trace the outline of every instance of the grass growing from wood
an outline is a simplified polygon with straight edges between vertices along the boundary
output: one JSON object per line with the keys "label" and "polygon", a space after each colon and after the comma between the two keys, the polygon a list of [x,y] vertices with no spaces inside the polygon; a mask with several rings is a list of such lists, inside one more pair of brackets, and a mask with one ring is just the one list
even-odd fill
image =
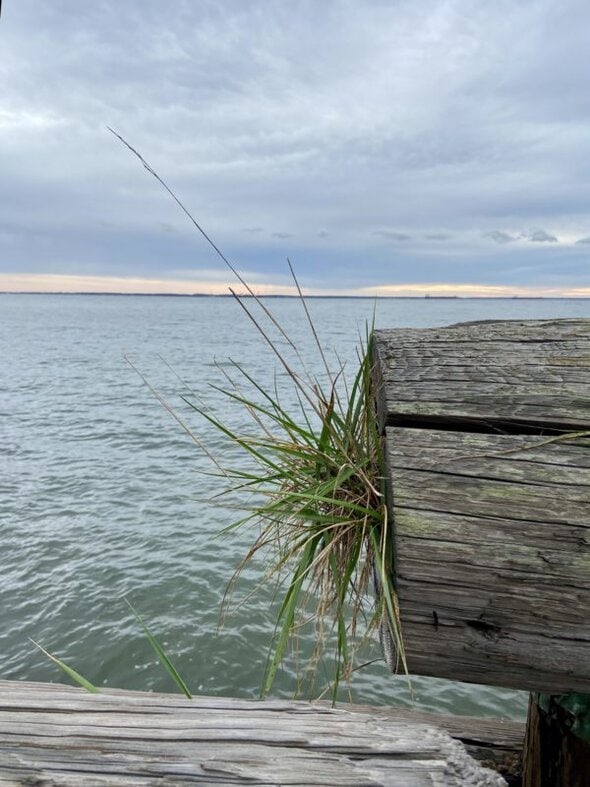
{"label": "grass growing from wood", "polygon": [[[359,347],[357,369],[349,381],[344,364],[338,362],[336,370],[331,369],[302,296],[301,302],[323,366],[322,377],[308,373],[297,349],[263,302],[255,301],[301,366],[297,371],[242,298],[238,300],[274,354],[291,385],[293,407],[282,406],[276,387],[269,389],[237,362],[218,367],[224,381],[214,391],[248,417],[249,426],[238,430],[192,399],[184,401],[238,449],[239,460],[231,466],[224,462],[222,453],[213,456],[181,418],[177,419],[207,453],[214,466],[213,474],[223,486],[216,499],[229,495],[244,514],[225,529],[250,528],[257,535],[230,583],[231,590],[243,569],[263,551],[269,566],[263,581],[275,580],[282,595],[260,694],[268,694],[291,641],[305,624],[314,626],[317,644],[308,669],[313,672],[322,658],[325,643],[333,647],[332,696],[335,701],[341,682],[349,679],[354,669],[357,647],[371,631],[377,629],[390,667],[406,669],[393,576],[392,536],[385,498],[383,460],[374,404],[372,376],[372,330],[368,330],[364,341]],[[185,682],[129,600],[125,600],[158,658],[183,694],[192,697]],[[98,691],[88,680],[37,645],[68,677],[91,691]]]}
{"label": "grass growing from wood", "polygon": [[[333,668],[330,679],[334,701],[343,680],[348,680],[354,670],[357,647],[371,631],[378,630],[389,668],[401,667],[407,674],[393,574],[393,539],[385,499],[383,459],[374,405],[372,374],[372,332],[370,328],[359,349],[357,369],[349,379],[344,363],[329,364],[294,273],[288,265],[319,355],[321,374],[309,373],[299,350],[267,306],[255,293],[174,193],[135,149],[113,130],[116,137],[140,160],[146,170],[162,185],[250,296],[247,300],[231,291],[272,353],[291,385],[292,400],[289,406],[282,405],[275,382],[259,381],[237,362],[220,369],[223,378],[215,392],[246,416],[250,426],[237,429],[191,398],[184,401],[220,432],[241,456],[237,464],[228,466],[222,456],[213,456],[176,413],[172,413],[210,457],[216,475],[226,484],[219,496],[230,495],[233,505],[237,495],[242,515],[226,529],[252,528],[255,537],[229,587],[260,552],[266,553],[269,567],[263,580],[275,579],[281,595],[274,635],[260,692],[264,696],[270,691],[291,639],[310,621],[315,628],[316,647],[309,666],[312,672],[318,667],[325,645],[333,649]],[[132,609],[160,660],[180,688],[190,698],[186,685],[140,617]],[[88,683],[57,659],[48,654],[71,678]]]}
{"label": "grass growing from wood", "polygon": [[[386,650],[399,655],[403,665],[403,653],[392,567],[392,541],[383,486],[383,462],[372,394],[371,332],[360,349],[356,373],[347,383],[345,367],[340,363],[335,373],[329,366],[303,299],[302,303],[324,368],[321,378],[296,371],[245,303],[240,302],[270,347],[293,388],[296,406],[283,407],[275,388],[269,390],[237,362],[224,369],[225,383],[215,390],[249,416],[250,427],[236,430],[190,399],[185,401],[250,459],[228,467],[220,457],[212,457],[219,477],[230,483],[222,494],[245,495],[244,514],[227,529],[249,527],[257,534],[236,575],[262,550],[270,563],[264,580],[276,579],[281,593],[276,629],[260,693],[268,694],[291,639],[306,622],[314,625],[317,645],[311,664],[317,667],[325,643],[335,639],[334,666],[331,679],[334,700],[342,679],[347,680],[355,666],[355,648],[369,629],[378,628]],[[367,609],[374,588],[378,597],[367,620]],[[291,342],[288,346],[302,364],[296,347]],[[286,337],[273,319],[272,325]],[[263,304],[265,317],[271,317]]]}
{"label": "grass growing from wood", "polygon": [[[316,628],[317,647],[312,662],[317,666],[328,631],[335,632],[334,668],[331,683],[335,700],[341,681],[351,676],[359,631],[377,628],[390,668],[400,665],[407,673],[393,573],[393,542],[385,498],[383,458],[374,405],[372,377],[372,331],[368,329],[365,344],[359,348],[357,371],[347,380],[345,367],[339,362],[331,369],[290,263],[289,268],[321,361],[322,377],[308,373],[298,349],[265,303],[261,300],[167,184],[132,146],[111,128],[112,133],[139,159],[145,169],[160,183],[250,296],[247,300],[232,292],[268,347],[291,384],[295,408],[281,405],[276,385],[255,379],[239,362],[221,370],[224,379],[215,391],[249,418],[250,428],[237,430],[192,399],[184,400],[241,452],[240,463],[228,467],[222,457],[210,456],[217,475],[230,483],[224,494],[245,496],[244,514],[227,529],[252,527],[256,535],[234,580],[262,549],[271,556],[267,576],[276,579],[282,592],[274,640],[271,646],[261,694],[268,694],[291,639],[310,616]],[[372,587],[376,597],[368,622],[365,616]]]}

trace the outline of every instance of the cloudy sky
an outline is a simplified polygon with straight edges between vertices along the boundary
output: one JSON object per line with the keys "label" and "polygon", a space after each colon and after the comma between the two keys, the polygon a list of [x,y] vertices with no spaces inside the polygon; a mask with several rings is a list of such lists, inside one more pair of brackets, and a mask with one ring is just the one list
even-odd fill
{"label": "cloudy sky", "polygon": [[590,294],[590,6],[586,0],[245,0],[102,0],[86,4],[77,0],[4,0],[0,25],[0,289],[52,289],[146,291],[225,291],[232,277],[159,184],[106,128],[111,126],[139,150],[257,290],[283,292],[291,285],[285,260],[290,257],[306,291],[378,294]]}

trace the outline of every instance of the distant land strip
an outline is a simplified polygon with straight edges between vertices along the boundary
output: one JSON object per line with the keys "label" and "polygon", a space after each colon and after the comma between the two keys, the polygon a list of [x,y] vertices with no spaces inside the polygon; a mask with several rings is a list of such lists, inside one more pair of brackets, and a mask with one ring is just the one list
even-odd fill
{"label": "distant land strip", "polygon": [[[590,300],[590,296],[554,295],[443,295],[362,295],[340,294],[304,294],[305,299],[327,300],[391,300],[518,300],[527,301],[550,300],[562,300],[583,301]],[[68,291],[8,290],[0,289],[0,295],[26,295],[53,296],[57,295],[78,296],[101,296],[161,298],[232,298],[237,297],[229,293],[164,293],[102,291],[98,292],[90,291]],[[238,298],[288,299],[297,300],[301,297],[296,294],[270,294],[264,293],[251,295],[247,293],[239,293]]]}

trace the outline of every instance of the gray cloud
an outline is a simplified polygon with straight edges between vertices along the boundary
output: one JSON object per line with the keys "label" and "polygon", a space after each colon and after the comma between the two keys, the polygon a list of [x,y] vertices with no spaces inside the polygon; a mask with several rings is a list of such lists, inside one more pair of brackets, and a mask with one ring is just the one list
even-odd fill
{"label": "gray cloud", "polygon": [[272,238],[285,239],[292,238],[294,234],[287,232],[275,232],[271,233]]}
{"label": "gray cloud", "polygon": [[499,230],[492,230],[484,233],[484,237],[492,240],[496,243],[501,245],[511,243],[520,240],[524,240],[535,243],[553,243],[558,242],[558,238],[542,229],[524,231],[516,235]]}
{"label": "gray cloud", "polygon": [[493,230],[488,232],[484,233],[484,237],[488,238],[499,244],[505,244],[513,242],[518,238],[506,232],[498,230]]}
{"label": "gray cloud", "polygon": [[576,241],[577,246],[578,245],[586,245],[590,244],[590,236],[588,236],[580,239]]}
{"label": "gray cloud", "polygon": [[424,239],[431,241],[448,241],[453,237],[448,233],[440,232],[438,233],[429,233],[424,235]]}
{"label": "gray cloud", "polygon": [[[0,101],[0,202],[8,231],[0,233],[0,270],[69,271],[168,274],[163,260],[174,259],[178,270],[210,266],[209,252],[160,187],[104,128],[108,124],[121,131],[165,178],[220,246],[232,249],[232,258],[264,276],[276,270],[277,239],[291,237],[302,282],[309,272],[316,284],[333,281],[332,270],[349,271],[347,281],[376,284],[404,274],[439,281],[501,273],[508,284],[524,271],[536,282],[543,242],[549,247],[590,210],[586,186],[590,173],[590,103],[585,76],[590,68],[590,51],[585,44],[590,8],[584,0],[522,0],[473,5],[469,0],[384,3],[379,0],[288,5],[273,0],[148,3],[107,1],[83,6],[73,0],[48,3],[20,0],[2,14],[2,93]],[[555,257],[556,276],[576,278],[575,248],[567,258]],[[478,227],[541,227],[519,236],[497,229],[486,232],[489,245],[477,240]],[[391,244],[366,242],[370,236],[398,243],[395,272],[391,265]],[[497,264],[511,240],[529,240],[510,247],[512,267]],[[318,274],[314,249],[321,249],[326,273]],[[293,233],[262,232],[262,227],[289,227]],[[412,237],[441,243],[407,244]],[[175,233],[157,231],[167,224]]]}
{"label": "gray cloud", "polygon": [[411,236],[408,234],[395,231],[391,230],[374,230],[372,233],[373,236],[378,237],[398,242],[403,242],[411,240]]}
{"label": "gray cloud", "polygon": [[538,229],[522,236],[531,242],[542,243],[554,243],[558,241],[558,238],[554,235],[553,235],[542,229]]}

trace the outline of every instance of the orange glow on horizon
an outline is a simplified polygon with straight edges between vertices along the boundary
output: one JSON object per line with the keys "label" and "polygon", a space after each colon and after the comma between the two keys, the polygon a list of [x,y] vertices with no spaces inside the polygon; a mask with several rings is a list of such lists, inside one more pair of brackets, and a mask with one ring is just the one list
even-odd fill
{"label": "orange glow on horizon", "polygon": [[[84,276],[53,274],[20,274],[0,273],[0,292],[69,293],[87,293],[209,295],[227,295],[231,286],[239,295],[245,292],[244,287],[231,281],[190,280],[132,277]],[[306,294],[313,296],[403,297],[485,297],[508,298],[521,297],[590,298],[590,287],[543,287],[432,282],[422,283],[387,284],[341,290],[331,288],[317,289],[304,288]],[[258,295],[297,295],[295,286],[266,283],[252,284],[252,290]]]}

